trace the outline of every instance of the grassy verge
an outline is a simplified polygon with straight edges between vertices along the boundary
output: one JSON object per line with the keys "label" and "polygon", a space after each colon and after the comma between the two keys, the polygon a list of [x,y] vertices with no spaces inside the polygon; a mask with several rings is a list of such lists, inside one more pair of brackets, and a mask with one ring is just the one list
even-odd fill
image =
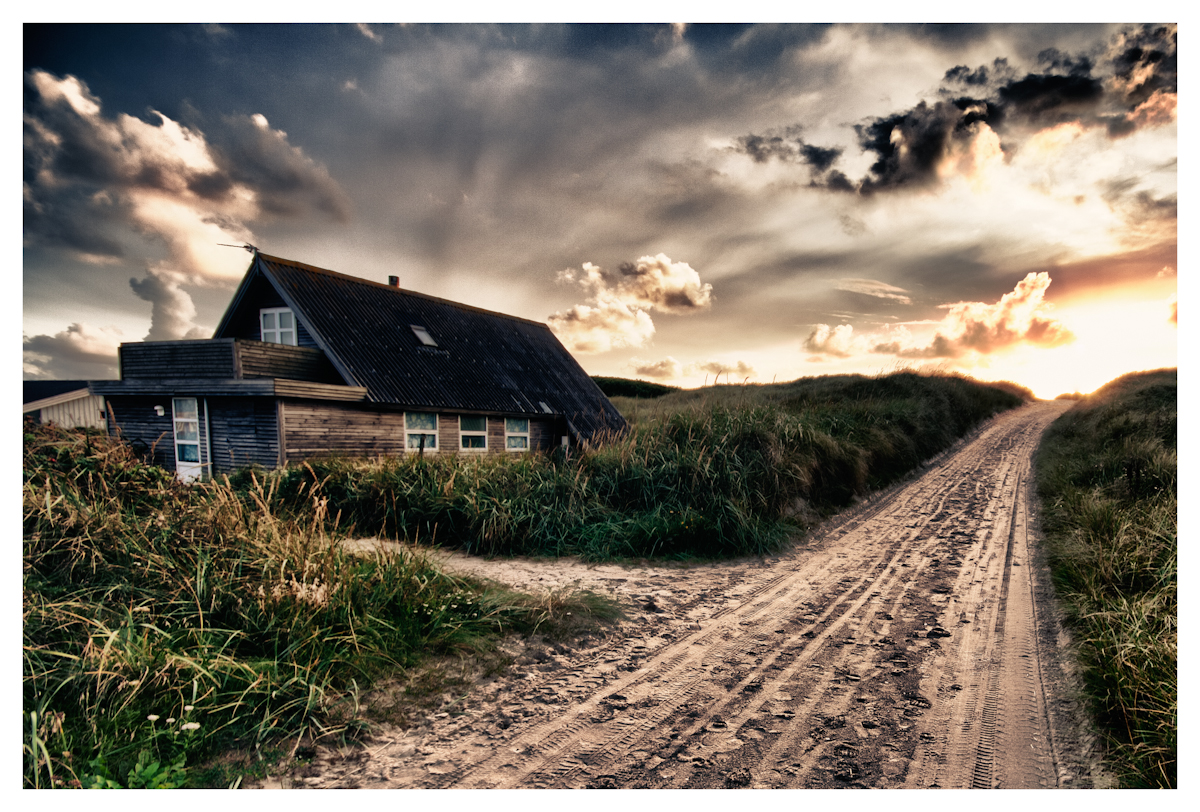
{"label": "grassy verge", "polygon": [[635,430],[584,453],[460,458],[432,456],[366,461],[326,460],[274,472],[245,471],[217,482],[185,486],[108,439],[44,427],[26,428],[23,483],[24,779],[26,786],[173,786],[222,773],[203,766],[225,752],[262,754],[282,741],[348,735],[367,723],[359,703],[373,685],[399,679],[417,702],[447,680],[419,667],[427,656],[485,655],[497,634],[507,631],[572,634],[582,619],[612,616],[614,607],[590,594],[522,596],[447,575],[422,556],[402,550],[357,557],[336,542],[351,533],[461,546],[484,554],[579,555],[589,559],[741,556],[774,551],[799,527],[897,479],[999,410],[1018,406],[1026,393],[960,378],[902,373],[882,377],[836,376],[767,387],[724,386],[625,404]]}
{"label": "grassy verge", "polygon": [[633,431],[584,453],[563,456],[409,457],[372,460],[325,460],[267,475],[279,510],[303,513],[310,488],[319,485],[329,499],[328,508],[366,534],[435,542],[484,554],[577,555],[590,560],[657,557],[708,558],[761,555],[778,549],[799,527],[839,510],[870,491],[896,481],[998,411],[1020,405],[1029,392],[983,384],[960,377],[900,373],[881,377],[834,376],[769,386],[724,386],[666,394],[651,401],[615,397],[614,401],[634,426]]}
{"label": "grassy verge", "polygon": [[170,787],[195,782],[206,763],[225,751],[260,753],[288,737],[302,740],[350,735],[368,723],[359,698],[375,681],[406,676],[410,683],[429,680],[419,666],[429,655],[486,657],[500,632],[567,632],[583,618],[612,617],[616,607],[587,593],[533,598],[447,575],[424,556],[400,550],[353,556],[337,543],[338,529],[319,488],[306,488],[307,510],[284,518],[269,507],[274,495],[260,480],[238,489],[224,482],[182,487],[165,470],[141,464],[128,449],[103,437],[27,425],[24,454],[23,627],[23,745],[25,786]]}
{"label": "grassy verge", "polygon": [[1124,376],[1083,399],[1049,429],[1038,453],[1037,470],[1052,570],[1060,600],[1064,601],[1079,644],[1085,684],[1107,741],[1111,764],[1125,787],[1177,787],[1177,779],[1177,418],[1176,369]]}

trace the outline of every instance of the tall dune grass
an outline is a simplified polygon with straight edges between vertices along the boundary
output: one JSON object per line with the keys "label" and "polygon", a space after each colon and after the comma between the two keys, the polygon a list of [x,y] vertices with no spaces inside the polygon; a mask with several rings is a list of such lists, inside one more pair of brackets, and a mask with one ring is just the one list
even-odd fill
{"label": "tall dune grass", "polygon": [[361,532],[455,546],[483,554],[578,555],[590,560],[650,557],[719,557],[759,555],[778,549],[790,533],[907,474],[992,414],[1023,403],[1020,393],[954,376],[926,376],[908,372],[876,377],[834,376],[771,386],[725,386],[671,393],[647,402],[618,398],[614,401],[635,427],[627,436],[610,438],[582,454],[517,457],[409,457],[372,460],[331,459],[269,475],[281,509],[303,510],[305,489],[319,483],[334,510]]}
{"label": "tall dune grass", "polygon": [[355,557],[336,542],[340,529],[320,488],[307,487],[292,496],[306,505],[286,518],[271,510],[274,483],[251,479],[236,491],[226,481],[182,486],[166,470],[142,464],[128,448],[101,436],[27,425],[24,450],[23,631],[23,737],[25,786],[175,786],[196,761],[224,747],[255,748],[282,737],[335,735],[358,722],[353,699],[376,679],[416,664],[428,653],[481,652],[499,631],[530,630],[570,611],[612,615],[611,605],[559,595],[550,603],[446,575],[425,556],[402,551]]}
{"label": "tall dune grass", "polygon": [[1177,787],[1177,638],[1178,616],[1177,573],[1177,377],[1175,369],[1123,376],[1083,399],[1051,426],[1038,453],[1037,468],[1054,579],[1078,638],[1085,682],[1107,741],[1111,764],[1126,787]]}
{"label": "tall dune grass", "polygon": [[402,551],[361,558],[334,542],[352,532],[460,547],[485,554],[580,555],[587,559],[742,556],[777,550],[794,530],[905,474],[995,412],[1021,404],[1020,394],[960,378],[906,373],[874,378],[842,376],[770,387],[723,387],[663,396],[654,414],[631,414],[635,430],[580,453],[316,461],[274,472],[246,470],[216,482],[183,485],[107,437],[26,426],[23,492],[23,743],[26,785],[177,785],[190,765],[225,746],[255,747],[285,736],[326,736],[356,724],[355,699],[364,687],[431,652],[478,651],[499,631],[541,628],[572,613],[611,616],[615,608],[588,595],[533,600],[445,574],[422,555]]}

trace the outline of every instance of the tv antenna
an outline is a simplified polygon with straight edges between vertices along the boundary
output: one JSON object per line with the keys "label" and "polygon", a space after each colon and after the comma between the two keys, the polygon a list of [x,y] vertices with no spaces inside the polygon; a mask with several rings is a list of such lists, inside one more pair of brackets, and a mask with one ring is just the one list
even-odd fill
{"label": "tv antenna", "polygon": [[218,244],[219,246],[241,248],[254,255],[259,249],[255,246],[249,243],[246,243],[242,245],[222,244]]}

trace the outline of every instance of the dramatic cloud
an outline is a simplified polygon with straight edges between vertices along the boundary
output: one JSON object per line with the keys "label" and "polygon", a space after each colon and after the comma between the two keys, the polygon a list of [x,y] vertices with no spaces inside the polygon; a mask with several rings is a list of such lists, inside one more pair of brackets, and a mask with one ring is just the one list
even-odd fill
{"label": "dramatic cloud", "polygon": [[[780,132],[736,138],[734,150],[758,162],[806,163],[812,170],[811,184],[834,191],[856,191],[862,195],[905,189],[916,190],[936,186],[953,174],[972,175],[983,159],[1019,148],[1021,137],[1062,126],[1103,127],[1111,138],[1123,138],[1140,129],[1164,126],[1176,119],[1177,99],[1176,33],[1175,26],[1145,26],[1119,33],[1101,70],[1088,55],[1071,55],[1050,47],[1039,54],[1040,71],[1017,79],[1006,58],[996,58],[991,66],[955,66],[944,73],[943,100],[919,102],[911,109],[855,125],[859,149],[875,158],[866,176],[855,182],[833,166],[844,153],[840,148],[814,146],[798,138],[799,125],[791,125]],[[962,96],[963,85],[973,95]]]}
{"label": "dramatic cloud", "polygon": [[75,76],[58,77],[36,69],[26,74],[24,205],[25,245],[67,249],[80,259],[94,263],[121,258],[120,232],[149,235],[165,243],[167,256],[148,265],[146,278],[129,280],[135,295],[152,303],[152,324],[148,339],[170,339],[198,335],[195,306],[183,285],[226,284],[244,273],[246,258],[218,245],[251,240],[250,221],[272,217],[294,217],[311,210],[335,220],[345,220],[348,207],[345,196],[323,168],[288,143],[286,133],[271,129],[263,115],[227,119],[220,146],[210,143],[204,133],[153,111],[154,124],[123,113],[111,119],[103,115],[101,101]]}
{"label": "dramatic cloud", "polygon": [[669,314],[684,315],[707,309],[712,304],[712,286],[701,281],[698,273],[685,262],[673,262],[664,253],[620,264],[618,274],[612,274],[591,263],[584,263],[582,277],[572,268],[559,274],[560,282],[577,283],[590,293],[587,302],[550,316],[547,323],[570,350],[583,353],[597,353],[620,347],[636,347],[645,345],[656,331],[648,312],[654,310]]}
{"label": "dramatic cloud", "polygon": [[1050,317],[1044,297],[1051,280],[1047,273],[1030,273],[996,303],[962,302],[943,306],[948,312],[937,325],[932,340],[916,342],[904,325],[886,329],[883,333],[856,335],[852,325],[816,324],[803,343],[803,348],[810,353],[845,358],[869,352],[915,359],[956,359],[971,354],[990,355],[1024,343],[1046,348],[1064,345],[1074,340],[1074,335],[1059,321]]}
{"label": "dramatic cloud", "polygon": [[23,338],[23,376],[28,379],[114,379],[118,377],[117,347],[125,338],[119,331],[111,329],[97,330],[76,322],[67,329],[53,336],[41,335]]}
{"label": "dramatic cloud", "polygon": [[997,303],[992,305],[976,302],[963,302],[948,306],[949,311],[929,351],[937,347],[936,357],[954,357],[968,351],[986,354],[999,351],[1020,343],[1028,343],[1043,347],[1059,346],[1073,341],[1074,335],[1058,321],[1048,316],[1044,295],[1051,282],[1048,273],[1030,273]]}
{"label": "dramatic cloud", "polygon": [[861,338],[854,336],[854,328],[848,324],[833,326],[826,324],[817,324],[804,341],[802,346],[809,352],[820,355],[830,355],[845,358],[865,351],[868,345],[866,341]]}
{"label": "dramatic cloud", "polygon": [[731,150],[736,153],[745,154],[756,163],[762,164],[774,159],[784,163],[796,163],[806,165],[810,168],[812,185],[840,191],[852,191],[854,187],[842,172],[832,169],[833,164],[842,156],[844,149],[837,147],[822,147],[807,143],[797,136],[800,130],[797,126],[785,129],[784,134],[748,135],[737,138]]}
{"label": "dramatic cloud", "polygon": [[673,357],[668,356],[662,360],[654,362],[634,357],[630,359],[629,366],[636,376],[647,377],[662,380],[680,379],[684,372],[683,365]]}

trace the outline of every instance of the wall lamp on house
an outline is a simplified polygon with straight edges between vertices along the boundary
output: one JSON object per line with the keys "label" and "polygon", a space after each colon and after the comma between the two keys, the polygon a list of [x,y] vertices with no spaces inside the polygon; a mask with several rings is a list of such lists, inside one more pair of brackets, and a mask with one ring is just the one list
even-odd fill
{"label": "wall lamp on house", "polygon": [[165,411],[164,407],[160,405],[154,406],[154,410],[157,416],[161,417],[165,415]]}

